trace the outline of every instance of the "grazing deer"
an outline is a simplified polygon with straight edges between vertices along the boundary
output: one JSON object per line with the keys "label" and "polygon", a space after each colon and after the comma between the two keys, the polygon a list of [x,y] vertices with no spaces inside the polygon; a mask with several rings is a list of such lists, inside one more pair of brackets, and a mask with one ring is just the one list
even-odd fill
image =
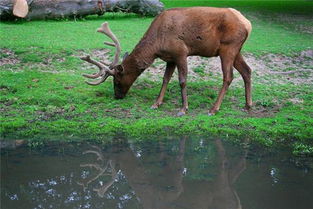
{"label": "grazing deer", "polygon": [[186,81],[187,79],[187,57],[196,55],[206,57],[220,56],[223,74],[223,85],[219,93],[217,100],[209,112],[209,116],[215,114],[219,109],[224,96],[233,79],[233,66],[238,70],[244,81],[245,87],[246,109],[250,108],[252,104],[251,93],[251,70],[244,60],[240,52],[243,45],[250,33],[252,28],[250,23],[241,13],[234,9],[230,8],[194,7],[190,8],[180,8],[170,9],[163,12],[155,18],[148,30],[132,52],[127,56],[125,56],[121,64],[118,64],[121,48],[118,40],[109,28],[106,22],[96,31],[103,33],[111,38],[114,43],[109,43],[105,42],[105,44],[116,47],[116,51],[113,63],[109,64],[102,62],[95,61],[88,56],[80,58],[83,60],[98,66],[100,70],[98,73],[90,75],[86,74],[84,76],[88,78],[101,78],[95,82],[86,82],[91,85],[97,85],[105,81],[108,76],[113,76],[115,97],[119,99],[124,98],[131,86],[140,74],[153,63],[157,57],[167,62],[162,85],[158,98],[151,108],[157,108],[162,104],[167,85],[169,82],[176,67],[177,67],[182,99],[182,107],[179,112],[178,117],[184,115],[188,108]]}

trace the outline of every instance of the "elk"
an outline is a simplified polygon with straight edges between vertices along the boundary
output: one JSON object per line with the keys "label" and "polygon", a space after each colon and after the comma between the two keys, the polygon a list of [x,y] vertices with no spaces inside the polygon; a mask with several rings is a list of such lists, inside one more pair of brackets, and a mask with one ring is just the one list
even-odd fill
{"label": "elk", "polygon": [[96,61],[87,56],[80,58],[99,67],[100,71],[95,74],[85,74],[84,76],[88,78],[101,78],[95,82],[86,82],[91,85],[97,85],[105,81],[109,76],[113,76],[115,98],[120,99],[124,98],[130,88],[139,75],[154,62],[155,58],[159,58],[166,62],[166,67],[164,75],[163,82],[159,95],[151,108],[158,108],[163,102],[164,95],[168,84],[176,67],[177,67],[182,100],[182,106],[177,115],[180,116],[185,115],[188,107],[186,81],[188,72],[187,61],[187,56],[199,56],[208,57],[219,56],[221,60],[221,64],[223,75],[223,84],[216,101],[213,106],[209,111],[209,115],[214,115],[219,109],[225,94],[233,79],[233,67],[238,70],[244,80],[246,105],[244,106],[248,110],[252,106],[251,91],[251,70],[243,58],[240,52],[243,45],[251,32],[252,28],[251,23],[237,10],[230,8],[197,7],[177,8],[167,10],[158,15],[151,24],[149,28],[140,41],[129,55],[124,56],[122,63],[118,64],[121,50],[120,43],[105,21],[97,31],[103,33],[112,39],[114,43],[105,42],[105,44],[116,47],[116,52],[114,57],[114,61],[110,64]]}

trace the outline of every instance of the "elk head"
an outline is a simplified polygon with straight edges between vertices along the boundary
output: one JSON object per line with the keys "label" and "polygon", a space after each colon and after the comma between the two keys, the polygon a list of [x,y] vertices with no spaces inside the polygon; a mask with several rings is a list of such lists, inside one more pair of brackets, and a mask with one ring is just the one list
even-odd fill
{"label": "elk head", "polygon": [[110,38],[111,38],[114,43],[108,42],[104,42],[104,44],[115,47],[116,49],[113,62],[109,64],[102,61],[98,61],[91,59],[89,55],[85,56],[86,57],[81,57],[81,59],[92,64],[96,65],[99,69],[99,73],[89,74],[83,74],[84,77],[94,79],[100,78],[97,81],[93,82],[86,81],[87,84],[92,85],[98,85],[105,81],[109,76],[113,76],[115,98],[120,99],[124,98],[129,89],[133,82],[128,78],[130,77],[125,76],[124,68],[122,64],[118,64],[121,51],[120,43],[116,37],[112,32],[109,27],[107,21],[100,26],[96,31],[104,34]]}

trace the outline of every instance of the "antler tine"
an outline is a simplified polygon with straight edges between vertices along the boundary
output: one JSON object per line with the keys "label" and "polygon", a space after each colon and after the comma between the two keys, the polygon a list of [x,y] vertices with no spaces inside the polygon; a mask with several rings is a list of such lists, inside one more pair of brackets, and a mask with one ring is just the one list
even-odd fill
{"label": "antler tine", "polygon": [[92,59],[91,59],[89,55],[88,55],[84,57],[81,57],[80,59],[95,65],[99,68],[99,72],[95,74],[83,74],[84,77],[91,78],[97,78],[104,74],[105,68],[105,66],[103,64],[96,61]]}
{"label": "antler tine", "polygon": [[113,43],[104,41],[106,42],[103,43],[110,46],[116,47],[117,46]]}
{"label": "antler tine", "polygon": [[106,68],[107,67],[103,64],[95,60],[91,59],[89,55],[85,56],[80,58],[80,59],[95,65],[101,70]]}
{"label": "antler tine", "polygon": [[[94,154],[97,156],[97,160],[99,160],[103,161],[104,159],[104,157],[101,151],[101,149],[96,148],[98,150],[87,150],[82,153],[85,154],[91,154],[89,153]],[[94,149],[95,147],[96,146],[92,146]]]}
{"label": "antler tine", "polygon": [[92,190],[96,192],[97,192],[100,197],[104,197],[104,195],[107,191],[113,184],[114,183],[117,176],[117,173],[115,173],[115,174],[111,176],[111,180],[110,180],[106,183],[100,188],[96,188]]}
{"label": "antler tine", "polygon": [[84,77],[93,79],[97,78],[101,76],[101,71],[97,72],[99,73],[91,74],[83,74]]}
{"label": "antler tine", "polygon": [[82,57],[80,59],[95,65],[99,68],[99,72],[94,74],[83,74],[84,77],[90,78],[94,79],[100,77],[101,75],[101,77],[98,81],[92,82],[86,81],[87,84],[92,85],[98,85],[105,81],[110,75],[115,75],[114,70],[109,69],[106,65],[106,63],[96,61],[96,60],[91,59],[89,55]]}
{"label": "antler tine", "polygon": [[120,44],[118,40],[111,30],[110,29],[107,22],[104,22],[101,26],[101,27],[97,29],[97,32],[99,32],[103,33],[112,39],[114,43],[104,42],[104,44],[116,47],[116,52],[114,57],[114,61],[112,62],[111,66],[113,66],[117,65],[119,61],[119,57],[121,52],[121,49]]}
{"label": "antler tine", "polygon": [[93,189],[93,191],[97,192],[100,197],[104,197],[104,195],[107,191],[113,184],[115,182],[115,178],[116,179],[118,174],[113,164],[112,165],[112,160],[109,160],[107,164],[108,167],[108,163],[110,165],[111,169],[111,174],[107,174],[111,176],[111,180],[110,180],[102,186],[103,187]]}
{"label": "antler tine", "polygon": [[100,166],[99,164],[81,164],[80,167],[87,167],[94,168],[100,171],[104,171],[103,170]]}
{"label": "antler tine", "polygon": [[104,82],[109,76],[109,75],[107,72],[105,75],[101,77],[98,81],[92,82],[86,81],[86,83],[90,85],[95,85],[93,86],[98,85]]}

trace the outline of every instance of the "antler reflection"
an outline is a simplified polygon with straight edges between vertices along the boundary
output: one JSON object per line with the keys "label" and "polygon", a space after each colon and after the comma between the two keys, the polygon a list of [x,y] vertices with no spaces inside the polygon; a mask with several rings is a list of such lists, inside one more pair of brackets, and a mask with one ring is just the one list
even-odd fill
{"label": "antler reflection", "polygon": [[97,157],[97,161],[100,161],[100,163],[93,163],[81,164],[80,167],[86,167],[93,168],[98,171],[97,175],[89,179],[87,179],[81,182],[77,182],[77,184],[82,186],[84,190],[85,191],[89,184],[93,182],[102,176],[111,176],[111,179],[100,187],[101,188],[94,188],[93,191],[97,192],[97,194],[101,197],[103,197],[105,193],[113,184],[117,176],[117,172],[115,168],[115,164],[112,160],[108,160],[105,164],[105,158],[103,155],[102,151],[99,147],[95,146],[91,146],[96,150],[88,150],[82,153],[85,154],[95,154]]}

